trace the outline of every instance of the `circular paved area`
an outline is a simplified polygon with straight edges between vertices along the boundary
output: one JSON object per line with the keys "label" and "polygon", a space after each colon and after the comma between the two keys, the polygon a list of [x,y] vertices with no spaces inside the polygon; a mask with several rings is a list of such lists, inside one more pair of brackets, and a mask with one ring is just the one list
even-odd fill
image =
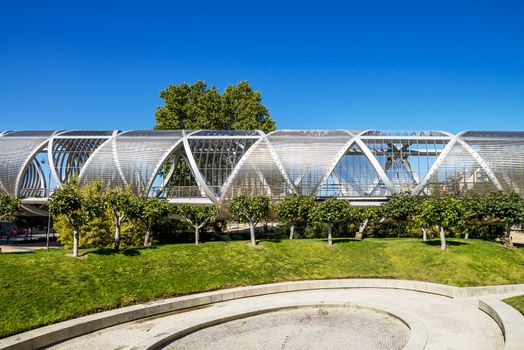
{"label": "circular paved area", "polygon": [[247,348],[252,349],[284,349],[288,350],[315,349],[329,349],[336,350],[340,349],[377,350],[402,349],[410,337],[410,329],[398,319],[387,314],[373,310],[359,309],[348,307],[321,307],[294,310],[279,311],[250,317],[228,322],[198,331],[180,339],[169,345],[164,349],[175,350],[243,350]]}
{"label": "circular paved area", "polygon": [[[357,288],[353,289],[328,289],[278,293],[219,302],[203,307],[166,314],[114,326],[55,345],[52,349],[146,349],[158,340],[187,328],[188,325],[257,310],[261,308],[274,308],[289,307],[293,305],[344,305],[352,307],[361,307],[380,310],[385,310],[397,315],[402,315],[402,319],[415,320],[427,331],[427,344],[425,349],[463,349],[490,350],[503,349],[503,337],[497,323],[478,308],[478,298],[454,299],[442,296],[413,291],[371,288]],[[281,339],[275,342],[276,347],[266,347],[266,349],[281,349]],[[243,349],[250,349],[252,344],[244,344]],[[369,331],[368,324],[365,330]]]}

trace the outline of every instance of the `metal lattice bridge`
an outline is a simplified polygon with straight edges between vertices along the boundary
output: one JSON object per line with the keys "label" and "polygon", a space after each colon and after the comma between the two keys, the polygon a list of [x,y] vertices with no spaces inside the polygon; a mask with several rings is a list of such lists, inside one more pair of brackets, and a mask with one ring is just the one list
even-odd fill
{"label": "metal lattice bridge", "polygon": [[185,131],[180,130],[168,131],[145,130],[127,131],[75,131],[20,131],[0,133],[0,191],[19,197],[26,211],[38,215],[46,215],[48,197],[54,190],[76,175],[82,185],[99,179],[104,188],[130,186],[137,195],[163,197],[174,203],[215,203],[221,205],[241,194],[269,196],[274,202],[293,193],[315,196],[320,199],[331,197],[346,198],[364,205],[385,201],[391,194],[405,192],[414,194],[451,193],[459,195],[469,192],[512,191],[524,196],[524,132],[497,132],[467,131],[456,134],[440,131],[317,130],[279,130],[268,134],[254,130],[219,131],[215,130]]}

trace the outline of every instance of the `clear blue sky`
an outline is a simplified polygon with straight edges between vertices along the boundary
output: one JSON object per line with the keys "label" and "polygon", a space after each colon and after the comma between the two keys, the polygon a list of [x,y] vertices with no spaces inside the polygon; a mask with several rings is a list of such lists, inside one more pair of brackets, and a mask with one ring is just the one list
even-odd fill
{"label": "clear blue sky", "polygon": [[0,130],[39,129],[133,129],[154,127],[154,109],[162,103],[158,92],[170,84],[203,80],[222,89],[230,83],[247,80],[262,93],[263,101],[280,128],[329,129],[335,128],[430,129],[524,130],[524,1],[437,1],[265,1],[68,1],[3,1],[0,5]]}

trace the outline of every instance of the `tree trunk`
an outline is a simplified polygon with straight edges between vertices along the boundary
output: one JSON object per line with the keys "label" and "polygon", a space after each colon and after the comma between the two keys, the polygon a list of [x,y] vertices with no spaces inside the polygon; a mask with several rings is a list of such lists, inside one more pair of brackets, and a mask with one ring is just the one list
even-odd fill
{"label": "tree trunk", "polygon": [[255,227],[253,223],[251,221],[249,224],[250,230],[250,234],[251,244],[252,246],[256,246],[255,231]]}
{"label": "tree trunk", "polygon": [[355,235],[355,239],[360,240],[364,239],[363,238],[363,233],[365,229],[367,226],[369,220],[367,218],[364,222],[359,225],[359,229],[357,233]]}
{"label": "tree trunk", "polygon": [[424,227],[422,227],[423,239],[423,241],[427,241],[427,229]]}
{"label": "tree trunk", "polygon": [[114,249],[118,251],[119,249],[120,239],[120,235],[121,225],[119,221],[120,220],[117,220],[115,230],[115,234]]}
{"label": "tree trunk", "polygon": [[469,231],[467,228],[465,231],[465,237],[464,237],[466,240],[469,239]]}
{"label": "tree trunk", "polygon": [[73,231],[73,255],[74,257],[78,257],[78,232],[75,228]]}
{"label": "tree trunk", "polygon": [[290,230],[290,234],[289,239],[293,239],[294,233],[294,225],[291,225]]}
{"label": "tree trunk", "polygon": [[508,247],[512,248],[513,246],[513,244],[511,234],[511,225],[506,225],[506,234],[505,241],[504,243],[506,247]]}
{"label": "tree trunk", "polygon": [[332,238],[332,224],[329,224],[328,227],[328,245],[331,246],[333,245]]}
{"label": "tree trunk", "polygon": [[198,245],[199,243],[199,227],[197,226],[195,226],[195,244]]}
{"label": "tree trunk", "polygon": [[149,228],[148,228],[145,233],[144,241],[144,245],[145,247],[150,246],[149,242],[150,230]]}
{"label": "tree trunk", "polygon": [[440,231],[439,229],[440,234],[441,248],[439,249],[443,250],[446,250],[446,244],[444,228],[443,226],[440,226]]}

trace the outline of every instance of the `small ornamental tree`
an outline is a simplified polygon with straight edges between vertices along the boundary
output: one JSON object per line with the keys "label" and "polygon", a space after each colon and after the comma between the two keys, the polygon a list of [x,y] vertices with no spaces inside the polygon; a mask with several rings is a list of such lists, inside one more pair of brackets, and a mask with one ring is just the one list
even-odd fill
{"label": "small ornamental tree", "polygon": [[425,208],[422,204],[424,201],[428,199],[428,197],[418,197],[418,200],[414,215],[412,217],[414,224],[420,227],[422,231],[422,237],[423,241],[427,241],[428,237],[427,232],[428,227],[428,223],[425,217],[425,212],[423,215],[422,210],[425,210]]}
{"label": "small ornamental tree", "polygon": [[268,216],[270,212],[270,202],[269,198],[262,196],[249,197],[244,195],[242,195],[235,198],[229,205],[229,212],[236,218],[249,224],[250,231],[251,245],[256,247],[255,228],[259,221]]}
{"label": "small ornamental tree", "polygon": [[52,215],[60,216],[66,220],[72,229],[73,239],[73,256],[77,258],[78,254],[79,238],[80,228],[103,213],[104,207],[100,194],[100,184],[97,182],[91,184],[82,189],[79,188],[76,177],[73,177],[71,181],[62,187],[56,189],[50,198],[49,209]]}
{"label": "small ornamental tree", "polygon": [[314,222],[322,223],[327,224],[328,230],[328,245],[331,246],[333,245],[332,238],[332,233],[333,225],[344,220],[348,218],[349,215],[350,205],[348,201],[335,198],[330,198],[316,205],[311,211],[310,215],[310,219]]}
{"label": "small ornamental tree", "polygon": [[22,208],[20,200],[17,198],[4,193],[0,193],[0,220],[13,220],[15,216],[22,212]]}
{"label": "small ornamental tree", "polygon": [[495,192],[490,194],[486,198],[486,210],[487,214],[504,223],[505,227],[505,234],[500,239],[503,244],[508,247],[512,247],[513,245],[511,234],[511,226],[524,222],[524,200],[516,193]]}
{"label": "small ornamental tree", "polygon": [[418,199],[410,194],[406,192],[407,193],[396,194],[392,195],[390,199],[385,203],[383,204],[381,209],[383,214],[384,218],[389,218],[394,220],[397,224],[397,235],[400,236],[400,232],[402,225],[406,225],[412,218],[415,215],[418,201]]}
{"label": "small ornamental tree", "polygon": [[450,195],[445,196],[433,196],[429,197],[419,204],[418,210],[417,221],[426,227],[435,226],[439,227],[439,233],[441,245],[441,250],[446,250],[445,230],[462,225],[464,218],[464,209],[462,201],[457,197]]}
{"label": "small ornamental tree", "polygon": [[195,244],[199,244],[199,237],[200,231],[207,223],[211,222],[218,213],[218,208],[214,205],[194,205],[184,204],[176,207],[174,212],[181,216],[194,228],[195,232]]}
{"label": "small ornamental tree", "polygon": [[293,239],[294,233],[295,225],[300,222],[306,222],[309,217],[309,213],[315,204],[314,198],[310,196],[300,195],[293,195],[283,199],[279,204],[275,206],[275,210],[278,216],[282,219],[288,222],[290,226],[290,232],[289,239]]}
{"label": "small ornamental tree", "polygon": [[122,224],[135,216],[138,211],[136,205],[138,204],[134,199],[133,195],[130,188],[116,188],[106,191],[104,198],[105,204],[111,215],[115,225],[114,248],[115,250],[119,250]]}
{"label": "small ornamental tree", "polygon": [[379,217],[380,211],[378,207],[374,206],[368,206],[366,207],[351,207],[349,214],[352,221],[358,224],[358,230],[355,234],[355,239],[359,240],[363,239],[364,232],[369,223],[375,220]]}
{"label": "small ornamental tree", "polygon": [[469,238],[469,225],[477,225],[481,223],[485,219],[486,215],[486,202],[485,198],[476,193],[473,194],[468,194],[462,198],[463,205],[464,209],[464,215],[463,219],[464,227],[464,238],[467,239]]}
{"label": "small ornamental tree", "polygon": [[134,214],[135,218],[142,222],[146,228],[144,238],[144,246],[150,246],[151,244],[150,240],[152,227],[157,221],[159,219],[168,215],[172,210],[172,206],[166,200],[155,197],[150,197],[146,198],[139,196],[133,198],[134,204],[131,206],[136,210]]}

